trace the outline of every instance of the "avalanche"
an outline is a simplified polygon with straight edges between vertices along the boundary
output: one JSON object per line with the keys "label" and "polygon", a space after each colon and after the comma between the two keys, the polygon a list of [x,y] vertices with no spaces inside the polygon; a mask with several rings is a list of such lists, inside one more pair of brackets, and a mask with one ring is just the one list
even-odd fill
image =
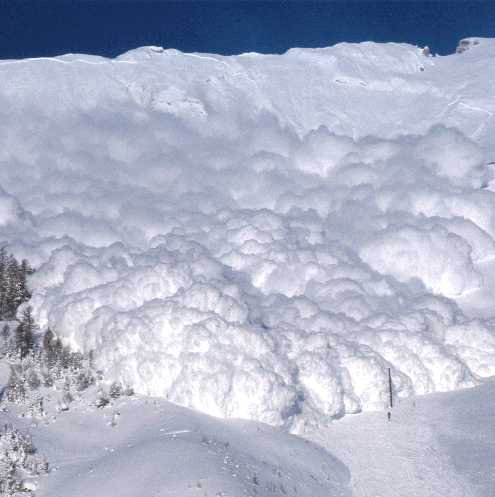
{"label": "avalanche", "polygon": [[216,416],[252,419],[298,431],[348,413],[383,407],[387,397],[387,368],[391,368],[397,396],[452,390],[476,384],[495,372],[495,328],[491,321],[464,313],[455,300],[484,290],[486,262],[495,258],[495,195],[490,188],[495,150],[493,83],[495,40],[479,39],[465,52],[443,57],[426,57],[419,48],[402,44],[343,44],[321,49],[293,49],[282,55],[245,54],[229,57],[144,47],[111,59],[82,55],[0,62],[0,235],[11,251],[39,266],[30,281],[34,313],[42,328],[50,327],[77,351],[95,351],[95,361],[110,381],[119,380],[143,394],[159,396]]}

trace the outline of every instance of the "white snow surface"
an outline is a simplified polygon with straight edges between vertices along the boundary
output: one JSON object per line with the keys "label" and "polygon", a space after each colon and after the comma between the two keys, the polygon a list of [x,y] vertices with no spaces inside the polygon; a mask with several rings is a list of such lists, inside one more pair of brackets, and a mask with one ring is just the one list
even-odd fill
{"label": "white snow surface", "polygon": [[445,57],[425,57],[419,48],[402,44],[342,44],[322,49],[293,49],[282,55],[245,54],[231,57],[143,47],[111,59],[84,55],[0,61],[0,237],[18,257],[27,257],[39,269],[30,280],[34,313],[43,330],[49,326],[76,350],[95,351],[95,360],[108,379],[132,385],[138,393],[157,396],[220,417],[256,420],[298,431],[351,412],[380,408],[387,401],[387,368],[391,368],[396,394],[403,397],[470,386],[495,373],[495,330],[490,309],[465,315],[457,304],[483,292],[490,260],[495,257],[495,195],[490,188],[495,158],[494,40],[481,39],[471,50]]}
{"label": "white snow surface", "polygon": [[7,386],[11,373],[10,366],[4,362],[0,360],[0,397]]}
{"label": "white snow surface", "polygon": [[394,408],[389,423],[384,412],[363,413],[356,416],[349,416],[310,435],[311,439],[321,444],[346,465],[351,474],[350,488],[355,497],[375,496],[384,497],[442,497],[449,496],[484,497],[493,495],[495,488],[495,427],[493,413],[495,406],[495,383],[492,379],[481,386],[457,392],[435,394],[404,400]]}
{"label": "white snow surface", "polygon": [[493,496],[495,487],[495,425],[492,420],[495,404],[495,382],[493,378],[480,386],[456,392],[430,394],[402,400],[394,407],[390,423],[384,411],[348,416],[308,434],[305,440],[264,424],[241,420],[220,420],[170,403],[161,398],[123,397],[100,411],[85,401],[72,403],[69,411],[39,419],[17,418],[14,413],[4,413],[4,421],[13,421],[25,433],[30,433],[37,451],[50,462],[50,473],[32,477],[26,482],[36,488],[37,497],[128,497],[157,495],[165,497],[256,497],[260,496],[281,497],[443,497],[447,496],[478,497]]}
{"label": "white snow surface", "polygon": [[59,415],[54,423],[43,423],[29,430],[38,449],[50,462],[51,474],[36,478],[36,497],[85,497],[92,496],[115,497],[157,496],[164,497],[192,497],[217,496],[232,497],[268,495],[272,497],[350,497],[349,481],[351,477],[346,466],[322,447],[263,424],[246,421],[220,420],[172,404],[162,399],[135,399],[131,401],[119,401],[112,410],[119,413],[117,424],[111,422],[112,412],[102,413],[93,408],[75,410]]}

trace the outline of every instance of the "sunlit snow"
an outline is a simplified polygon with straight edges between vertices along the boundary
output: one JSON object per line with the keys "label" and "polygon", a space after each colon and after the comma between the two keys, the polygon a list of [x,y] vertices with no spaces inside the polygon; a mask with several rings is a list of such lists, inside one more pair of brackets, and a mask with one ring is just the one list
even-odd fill
{"label": "sunlit snow", "polygon": [[131,384],[138,393],[160,396],[216,416],[258,420],[297,431],[343,414],[382,407],[388,396],[387,370],[390,366],[397,395],[452,390],[476,384],[484,377],[495,374],[495,326],[488,320],[465,315],[454,301],[484,290],[486,262],[495,257],[495,194],[489,189],[495,157],[494,40],[479,40],[469,51],[445,57],[426,57],[418,47],[398,44],[342,44],[326,49],[293,49],[283,55],[248,54],[225,57],[143,47],[112,60],[84,55],[0,62],[0,236],[13,252],[39,267],[31,280],[34,313],[42,328],[50,327],[75,349],[95,352],[96,363],[109,379]]}

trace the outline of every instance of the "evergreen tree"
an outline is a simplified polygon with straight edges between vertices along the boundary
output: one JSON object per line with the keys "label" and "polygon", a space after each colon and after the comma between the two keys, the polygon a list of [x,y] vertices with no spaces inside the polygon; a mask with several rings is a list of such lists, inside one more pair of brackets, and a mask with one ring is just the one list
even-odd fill
{"label": "evergreen tree", "polygon": [[0,250],[0,319],[12,319],[15,317],[18,307],[25,302],[31,297],[27,284],[27,277],[34,272],[28,261],[24,259],[20,264],[12,254],[9,255],[3,246]]}
{"label": "evergreen tree", "polygon": [[23,259],[20,266],[20,276],[19,274],[20,282],[20,291],[21,303],[25,302],[31,298],[31,294],[28,288],[27,283],[27,277],[35,272],[34,271],[27,260]]}
{"label": "evergreen tree", "polygon": [[43,349],[47,352],[53,349],[56,338],[54,333],[53,332],[50,328],[48,328],[44,335],[43,340]]}
{"label": "evergreen tree", "polygon": [[10,328],[8,324],[4,324],[3,328],[2,329],[1,334],[2,350],[4,354],[8,354],[9,350],[10,332]]}
{"label": "evergreen tree", "polygon": [[7,399],[11,402],[16,403],[21,403],[25,401],[26,397],[26,387],[24,379],[17,369],[18,368],[12,368],[11,375],[7,387],[6,391],[7,395]]}
{"label": "evergreen tree", "polygon": [[7,261],[7,267],[6,282],[7,286],[6,299],[7,299],[6,308],[7,317],[14,318],[18,307],[22,302],[20,284],[20,270],[18,262],[13,255],[9,255]]}
{"label": "evergreen tree", "polygon": [[0,251],[0,319],[5,319],[7,312],[7,293],[8,289],[7,280],[7,253],[5,248],[1,246]]}
{"label": "evergreen tree", "polygon": [[35,341],[34,334],[36,327],[32,314],[32,309],[30,305],[23,310],[21,319],[16,331],[16,338],[17,348],[20,354],[21,359],[27,356],[34,348]]}
{"label": "evergreen tree", "polygon": [[54,373],[58,369],[62,368],[63,356],[63,347],[62,343],[60,339],[56,337],[52,330],[49,328],[46,332],[43,338],[43,352],[46,366],[50,372]]}

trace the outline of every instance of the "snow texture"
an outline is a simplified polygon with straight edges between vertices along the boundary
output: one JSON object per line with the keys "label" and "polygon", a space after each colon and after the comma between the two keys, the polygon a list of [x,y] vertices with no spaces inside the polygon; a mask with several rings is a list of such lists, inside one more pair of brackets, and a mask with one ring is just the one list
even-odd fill
{"label": "snow texture", "polygon": [[293,436],[263,424],[240,420],[220,420],[172,404],[162,399],[122,397],[101,410],[87,404],[88,399],[72,402],[70,410],[34,423],[32,418],[17,418],[13,412],[4,413],[4,421],[14,421],[22,431],[31,433],[35,446],[49,461],[50,472],[33,477],[28,483],[36,488],[37,497],[84,497],[98,495],[109,497],[133,497],[139,495],[153,495],[195,497],[213,496],[328,497],[367,496],[398,497],[493,496],[495,486],[495,425],[492,420],[495,404],[495,383],[493,379],[476,388],[404,399],[395,403],[390,423],[384,411],[349,416],[307,434],[306,439]]}
{"label": "snow texture", "polygon": [[364,413],[357,416],[349,416],[342,420],[311,434],[310,438],[323,446],[345,463],[351,473],[351,489],[354,496],[407,497],[425,496],[432,497],[459,496],[480,497],[493,495],[495,487],[495,456],[493,412],[495,405],[495,385],[493,378],[481,386],[457,392],[435,394],[403,400],[394,407],[390,423],[384,412]]}
{"label": "snow texture", "polygon": [[2,361],[0,361],[0,399],[1,399],[4,391],[8,384],[10,378],[11,372],[10,367],[6,362]]}
{"label": "snow texture", "polygon": [[49,326],[76,350],[95,352],[96,363],[110,381],[119,380],[143,394],[159,396],[219,417],[257,420],[296,431],[349,413],[383,407],[387,400],[387,368],[391,368],[397,396],[406,396],[468,387],[495,373],[495,329],[492,321],[465,315],[454,301],[483,290],[486,278],[482,265],[495,257],[495,194],[489,189],[495,152],[492,83],[495,78],[495,41],[480,39],[474,50],[445,57],[426,57],[419,48],[402,44],[344,44],[322,49],[293,49],[282,55],[245,54],[234,57],[185,53],[146,46],[112,59],[82,55],[0,62],[0,237],[18,257],[27,257],[38,269],[31,279],[33,313],[43,330]]}
{"label": "snow texture", "polygon": [[[89,408],[74,409],[58,416],[56,422],[40,424],[34,431],[36,442],[50,460],[51,472],[34,480],[38,485],[36,497],[85,497],[96,495],[108,497],[127,497],[160,495],[165,497],[242,496],[268,495],[272,497],[350,497],[349,483],[350,475],[346,467],[328,452],[315,444],[260,423],[216,419],[172,404],[160,399],[139,399],[129,401],[118,401],[113,407],[114,414]],[[111,420],[119,412],[117,425]]]}

